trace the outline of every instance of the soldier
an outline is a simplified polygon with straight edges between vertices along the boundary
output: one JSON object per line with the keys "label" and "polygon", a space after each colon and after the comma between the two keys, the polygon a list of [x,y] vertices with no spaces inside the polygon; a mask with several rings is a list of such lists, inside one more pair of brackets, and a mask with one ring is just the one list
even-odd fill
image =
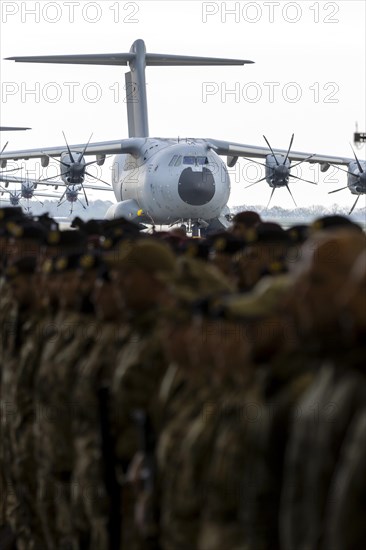
{"label": "soldier", "polygon": [[67,255],[81,253],[86,249],[87,243],[86,235],[82,231],[68,230],[60,231],[52,227],[45,235],[42,243],[40,261],[41,261],[47,258],[51,258],[55,256]]}
{"label": "soldier", "polygon": [[77,537],[74,529],[70,510],[71,504],[73,453],[72,444],[72,421],[74,413],[74,405],[72,395],[73,382],[77,376],[76,366],[80,358],[92,345],[95,335],[95,323],[92,315],[80,312],[83,298],[80,288],[80,279],[78,273],[80,255],[61,256],[54,260],[55,276],[58,280],[59,310],[47,335],[35,381],[35,389],[38,411],[37,421],[35,427],[35,441],[38,464],[38,495],[37,504],[48,549],[76,548],[77,544]]}
{"label": "soldier", "polygon": [[362,230],[361,226],[353,221],[348,217],[343,216],[339,215],[329,215],[314,220],[310,225],[309,230],[309,234],[314,234],[320,231],[326,231],[328,232],[337,231],[341,229],[345,229],[355,231],[362,234]]}
{"label": "soldier", "polygon": [[[222,322],[222,337],[216,339],[216,349],[214,356],[217,366],[213,373],[218,372],[217,388],[222,388],[218,398],[218,409],[213,408],[212,415],[217,417],[215,440],[207,470],[208,499],[203,508],[201,532],[198,547],[203,550],[215,550],[221,548],[278,548],[277,513],[280,490],[279,478],[282,471],[278,466],[282,443],[283,433],[277,425],[279,414],[275,411],[269,397],[263,390],[266,369],[270,370],[277,354],[283,349],[285,340],[289,337],[286,320],[282,318],[279,307],[288,290],[291,281],[287,275],[264,277],[250,294],[234,295],[221,302],[220,307],[226,318]],[[278,383],[276,388],[279,395],[281,387]],[[283,385],[285,380],[278,381]]]}
{"label": "soldier", "polygon": [[262,222],[261,218],[259,214],[253,211],[243,211],[236,214],[233,218],[232,222],[232,226],[229,231],[239,238],[245,240],[248,233],[259,224]]}
{"label": "soldier", "polygon": [[[202,476],[212,434],[205,416],[210,414],[210,407],[215,401],[216,391],[214,392],[211,384],[213,355],[208,341],[217,339],[217,335],[208,322],[204,328],[191,320],[197,299],[204,307],[204,298],[208,296],[214,299],[224,293],[232,292],[233,288],[229,281],[213,266],[191,258],[180,258],[178,262],[178,274],[171,288],[173,302],[163,316],[162,329],[162,341],[169,367],[163,379],[160,390],[161,420],[157,450],[159,482],[160,518],[160,545],[165,549],[196,547],[201,515],[206,495],[205,485]],[[191,428],[193,434],[201,433],[202,437],[198,442],[194,436],[191,446]]]}
{"label": "soldier", "polygon": [[[100,263],[95,283],[95,287],[91,298],[94,305],[97,325],[95,340],[89,352],[79,361],[77,369],[78,375],[75,380],[73,394],[75,405],[75,414],[73,420],[74,457],[73,472],[72,514],[75,527],[79,533],[79,540],[85,544],[81,547],[96,550],[106,550],[119,548],[120,532],[120,489],[115,476],[114,461],[114,435],[111,430],[110,397],[110,387],[119,354],[129,332],[124,317],[124,312],[118,288],[111,278],[107,267]],[[89,254],[80,259],[82,280],[93,265]]]}
{"label": "soldier", "polygon": [[240,239],[229,232],[224,233],[220,233],[211,237],[209,241],[210,247],[209,261],[214,265],[228,278],[236,285],[237,280],[237,276],[234,264],[233,258],[235,254],[244,249],[246,242],[242,239]]}
{"label": "soldier", "polygon": [[40,523],[34,504],[36,493],[36,481],[34,476],[35,462],[33,439],[33,425],[36,413],[33,397],[33,370],[37,363],[40,339],[38,333],[39,305],[35,290],[37,286],[36,259],[23,257],[8,267],[6,272],[9,288],[17,305],[17,310],[3,366],[2,377],[2,398],[3,402],[2,433],[4,467],[8,483],[7,506],[8,521],[16,535],[18,549],[37,549],[42,543]]}
{"label": "soldier", "polygon": [[[12,310],[16,307],[4,275],[10,251],[9,236],[6,225],[9,221],[23,217],[22,208],[0,208],[0,331],[0,397],[1,395],[1,387],[2,367],[5,359],[4,354],[7,347],[7,342],[10,335],[9,326],[9,322],[13,317]],[[5,528],[6,523],[5,510],[6,481],[3,469],[2,450],[0,444],[0,493],[1,497],[0,502],[0,541],[2,534],[2,529],[4,529],[4,535],[8,540],[12,536],[7,534],[10,528]],[[0,427],[0,440],[2,439],[1,434],[1,424]],[[1,415],[5,412],[1,408]]]}
{"label": "soldier", "polygon": [[[365,511],[364,499],[366,478],[365,473],[365,465],[366,449],[365,445],[366,421],[366,415],[365,402],[363,402],[352,419],[343,444],[339,452],[338,463],[328,500],[325,531],[326,535],[323,547],[338,550],[345,548],[360,550],[366,546],[366,532],[364,519]],[[362,374],[362,384],[365,389],[366,381],[364,370],[366,323],[366,250],[358,258],[339,299],[341,320],[342,334],[346,351],[346,359],[345,364],[348,369],[355,369]]]}
{"label": "soldier", "polygon": [[46,231],[41,225],[26,218],[23,220],[11,221],[7,223],[6,227],[9,234],[9,261],[23,257],[28,257],[32,256],[36,258],[39,258],[41,242],[45,235]]}
{"label": "soldier", "polygon": [[[158,388],[166,369],[166,364],[155,328],[166,291],[166,280],[171,277],[175,269],[175,256],[167,245],[145,237],[132,244],[128,241],[122,242],[119,248],[106,259],[112,265],[115,280],[121,291],[121,295],[130,324],[130,332],[119,356],[112,383],[112,429],[115,436],[116,475],[121,487],[122,509],[121,526],[121,548],[127,547],[131,549],[143,547],[154,548],[157,540],[157,521],[152,512],[151,501],[152,490],[151,483],[152,472],[149,472],[149,479],[142,483],[142,490],[136,499],[134,493],[135,484],[140,487],[141,457],[147,461],[146,437],[152,442],[156,433]],[[139,509],[139,527],[135,526],[135,509]]]}
{"label": "soldier", "polygon": [[288,234],[277,224],[267,222],[258,224],[255,228],[251,228],[246,234],[246,246],[244,250],[236,254],[234,260],[236,265],[238,280],[238,286],[241,291],[251,291],[263,275],[267,273],[271,268],[279,265],[281,269],[286,259],[289,243]]}
{"label": "soldier", "polygon": [[287,549],[320,548],[323,542],[325,509],[337,461],[338,453],[353,414],[366,398],[362,378],[355,370],[346,368],[343,362],[344,350],[339,335],[338,314],[336,300],[357,256],[366,246],[365,236],[358,231],[341,229],[326,233],[319,232],[304,245],[302,256],[296,267],[291,308],[296,318],[301,345],[310,349],[318,362],[318,368],[313,381],[298,402],[293,417],[284,469],[285,473],[281,509],[281,535],[283,547]]}
{"label": "soldier", "polygon": [[[13,214],[6,209],[1,211],[1,217],[5,224],[3,228],[6,239],[6,263],[9,267],[7,280],[11,280],[11,284],[6,283],[2,290],[2,313],[3,317],[2,330],[2,382],[4,386],[2,393],[3,403],[8,402],[14,410],[14,418],[3,415],[3,426],[6,431],[3,440],[11,438],[15,428],[12,420],[22,423],[20,419],[22,403],[16,402],[14,392],[17,386],[17,377],[22,371],[22,362],[20,355],[24,341],[28,336],[28,327],[27,322],[33,308],[28,306],[30,302],[35,303],[35,294],[27,285],[27,270],[29,270],[29,278],[31,282],[38,258],[40,243],[44,235],[44,230],[38,224],[31,222],[16,209]],[[24,490],[22,494],[16,494],[14,464],[9,453],[15,452],[15,439],[12,444],[4,445],[4,452],[8,452],[7,459],[4,455],[4,466],[9,465],[9,482],[13,486],[6,499],[8,509],[6,515],[12,518],[13,525],[24,523],[24,531],[18,534],[26,540],[26,530],[35,518],[22,521],[20,516],[24,502]],[[28,459],[27,452],[24,448],[20,458],[20,464],[24,454],[24,465]],[[26,441],[30,431],[29,423],[24,428],[25,439]],[[20,271],[19,276],[11,277],[11,271]],[[20,275],[24,269],[25,275]],[[26,468],[22,468],[23,475]],[[22,437],[16,437],[17,441]]]}

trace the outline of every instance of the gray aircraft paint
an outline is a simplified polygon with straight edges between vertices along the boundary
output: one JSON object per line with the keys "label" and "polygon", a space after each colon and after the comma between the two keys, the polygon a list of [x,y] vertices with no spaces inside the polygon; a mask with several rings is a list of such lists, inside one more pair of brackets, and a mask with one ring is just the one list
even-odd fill
{"label": "gray aircraft paint", "polygon": [[[128,53],[23,57],[7,58],[19,62],[106,65],[128,65],[130,69],[126,76],[126,99],[130,139],[89,144],[85,155],[95,154],[101,158],[107,154],[116,154],[113,169],[113,187],[118,204],[112,206],[108,212],[108,217],[123,216],[145,222],[165,224],[181,220],[221,220],[225,226],[224,218],[230,193],[230,182],[226,167],[219,155],[226,155],[228,165],[232,168],[239,157],[266,158],[270,152],[268,148],[209,139],[178,140],[149,137],[145,75],[146,66],[241,65],[253,62],[244,60],[147,53],[143,40],[136,40]],[[65,153],[65,146],[9,153],[0,156],[0,165],[4,167],[8,159],[41,158],[43,166],[47,166],[49,159],[46,155],[57,156]],[[191,167],[191,171],[196,173],[190,181],[187,177],[189,166],[170,166],[171,160],[180,147],[182,156],[208,157],[208,165]],[[323,155],[312,155],[311,163],[319,162],[324,173],[331,164],[349,164],[353,159]],[[291,151],[288,159],[302,161],[309,157],[309,153]],[[83,151],[85,144],[70,146],[73,151]],[[275,149],[276,154],[288,154],[286,150]],[[63,185],[58,182],[53,185]]]}

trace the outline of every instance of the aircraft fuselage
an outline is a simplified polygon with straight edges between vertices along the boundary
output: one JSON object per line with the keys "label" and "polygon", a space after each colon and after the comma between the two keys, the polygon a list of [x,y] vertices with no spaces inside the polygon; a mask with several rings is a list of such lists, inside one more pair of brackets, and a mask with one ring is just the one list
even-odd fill
{"label": "aircraft fuselage", "polygon": [[135,201],[143,212],[142,217],[146,222],[163,223],[172,223],[178,220],[195,220],[200,219],[209,220],[219,217],[227,203],[230,193],[230,181],[226,166],[219,156],[203,142],[198,140],[179,141],[166,139],[146,138],[137,154],[127,154],[117,155],[114,160],[112,180],[115,196],[118,201]]}

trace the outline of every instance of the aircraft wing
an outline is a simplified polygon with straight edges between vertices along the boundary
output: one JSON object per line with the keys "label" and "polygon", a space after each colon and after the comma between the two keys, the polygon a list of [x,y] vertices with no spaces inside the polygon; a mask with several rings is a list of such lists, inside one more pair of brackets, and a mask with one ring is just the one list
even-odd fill
{"label": "aircraft wing", "polygon": [[[210,148],[220,155],[227,155],[229,158],[234,159],[238,157],[263,158],[271,154],[270,148],[229,142],[213,139],[206,139],[203,141],[207,142],[209,148]],[[351,158],[310,153],[293,151],[291,150],[288,156],[290,160],[300,161],[304,160],[313,155],[307,162],[312,163],[320,163],[324,171],[329,168],[329,164],[348,165],[353,159]],[[273,148],[274,153],[287,154],[287,150]]]}
{"label": "aircraft wing", "polygon": [[[79,186],[81,190],[81,184],[70,184],[66,185],[64,181],[46,181],[32,180],[28,179],[26,180],[34,184],[54,187],[68,187]],[[83,186],[85,189],[98,190],[110,192],[114,192],[112,187],[102,186],[91,184],[85,184],[84,182]],[[1,177],[0,180],[1,182]]]}
{"label": "aircraft wing", "polygon": [[38,196],[45,197],[58,199],[62,196],[59,194],[54,194],[39,192],[36,190],[34,193],[34,197],[40,197]]}
{"label": "aircraft wing", "polygon": [[[66,185],[64,181],[41,181],[28,178],[27,179],[19,177],[14,176],[0,175],[0,182],[13,183],[21,184],[26,181],[37,186],[42,185],[54,187],[72,187],[73,185],[77,185],[81,186],[81,184],[74,184]],[[92,184],[83,184],[84,189],[100,190],[109,192],[113,192],[113,188],[111,187],[94,185]]]}
{"label": "aircraft wing", "polygon": [[[73,144],[69,145],[71,151],[82,152],[86,148],[84,155],[99,155],[120,154],[124,154],[128,153],[135,154],[139,152],[144,141],[144,138],[131,138],[129,139],[93,143],[85,144]],[[32,159],[54,157],[59,157],[62,153],[67,152],[67,145],[65,144],[60,146],[5,152],[0,155],[0,161],[14,160],[18,160],[22,159],[27,160]]]}
{"label": "aircraft wing", "polygon": [[[26,178],[22,178],[13,176],[8,176],[5,174],[1,174],[0,172],[0,182],[12,183],[16,183],[20,184],[24,182]],[[29,180],[32,181],[36,181],[34,180]]]}

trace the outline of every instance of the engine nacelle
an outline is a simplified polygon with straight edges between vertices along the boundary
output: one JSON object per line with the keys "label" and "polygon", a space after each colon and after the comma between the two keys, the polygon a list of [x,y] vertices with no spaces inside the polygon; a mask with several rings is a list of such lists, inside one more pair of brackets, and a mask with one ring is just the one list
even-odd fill
{"label": "engine nacelle", "polygon": [[277,153],[276,155],[267,155],[266,159],[266,163],[265,170],[266,180],[270,187],[280,187],[287,186],[289,182],[289,178],[291,162],[288,158],[281,154]]}
{"label": "engine nacelle", "polygon": [[71,155],[67,152],[62,153],[60,158],[61,166],[61,177],[65,184],[68,185],[80,184],[84,182],[86,165],[84,157],[81,156],[82,152],[71,151]]}
{"label": "engine nacelle", "polygon": [[44,155],[44,156],[41,157],[41,166],[44,168],[48,166],[50,161],[49,157]]}
{"label": "engine nacelle", "polygon": [[366,193],[366,161],[360,161],[360,165],[362,169],[361,173],[357,161],[353,161],[348,164],[347,184],[353,194],[360,194]]}
{"label": "engine nacelle", "polygon": [[130,221],[134,222],[138,222],[143,221],[141,217],[142,213],[140,207],[136,201],[132,199],[129,199],[118,203],[111,206],[108,210],[105,216],[106,219],[113,219],[124,218]]}

